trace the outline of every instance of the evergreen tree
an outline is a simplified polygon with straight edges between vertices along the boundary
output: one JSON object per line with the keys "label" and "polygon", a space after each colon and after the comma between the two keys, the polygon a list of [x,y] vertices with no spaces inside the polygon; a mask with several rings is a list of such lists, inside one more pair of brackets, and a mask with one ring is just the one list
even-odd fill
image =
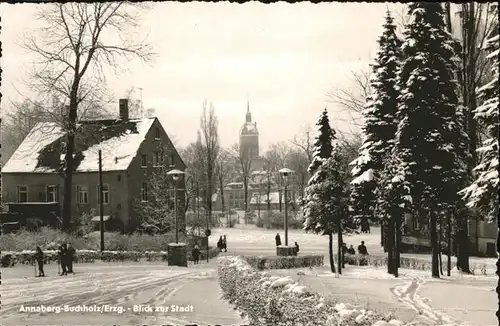
{"label": "evergreen tree", "polygon": [[[475,110],[475,119],[486,126],[488,137],[477,150],[481,156],[479,163],[473,170],[476,174],[476,178],[472,184],[461,192],[467,202],[467,206],[477,208],[483,213],[487,220],[492,221],[496,219],[498,231],[496,245],[496,250],[500,254],[500,223],[498,196],[498,185],[499,181],[498,170],[498,152],[499,118],[498,114],[499,104],[499,51],[500,47],[499,36],[498,6],[495,6],[493,16],[496,20],[491,37],[487,40],[485,48],[489,53],[488,59],[491,60],[492,80],[478,90],[479,96],[484,102]],[[497,269],[496,273],[499,277],[496,289],[498,300],[498,307],[496,315],[500,325],[500,255],[496,265]]]}
{"label": "evergreen tree", "polygon": [[491,60],[492,80],[478,90],[480,99],[483,99],[484,103],[475,110],[475,119],[479,122],[486,126],[488,138],[484,140],[482,146],[476,150],[480,156],[480,162],[474,169],[476,178],[472,184],[461,192],[467,202],[467,206],[478,208],[489,221],[494,221],[498,215],[498,185],[499,181],[498,172],[498,148],[499,118],[498,114],[499,100],[499,84],[498,80],[499,76],[499,60],[498,62],[499,48],[498,19],[498,9],[496,9],[497,28],[494,29],[495,34],[490,37],[486,43],[485,50],[489,51],[488,59]]}
{"label": "evergreen tree", "polygon": [[[305,218],[304,226],[304,230],[308,231],[321,232],[322,228],[324,234],[329,236],[329,254],[331,270],[335,273],[335,267],[333,257],[333,233],[335,229],[335,225],[328,219],[332,219],[330,212],[326,207],[326,203],[328,202],[330,193],[332,189],[328,187],[328,174],[326,169],[320,169],[326,161],[332,156],[333,146],[332,142],[335,138],[335,131],[331,127],[329,123],[328,113],[326,108],[322,113],[317,123],[318,130],[314,140],[313,149],[313,158],[311,163],[308,168],[309,173],[312,175],[308,182],[305,192],[305,196],[303,210]],[[323,223],[319,223],[320,219]]]}
{"label": "evergreen tree", "polygon": [[322,164],[323,160],[324,160],[330,157],[333,149],[332,141],[337,138],[335,136],[335,131],[330,127],[327,109],[325,108],[316,124],[318,130],[315,136],[313,146],[313,158],[308,168],[308,172],[312,175]]}
{"label": "evergreen tree", "polygon": [[453,77],[456,66],[451,35],[445,31],[444,12],[440,3],[422,2],[409,3],[409,15],[411,19],[404,32],[405,39],[402,47],[403,59],[398,78],[398,85],[400,92],[397,118],[399,122],[395,142],[396,155],[401,162],[398,169],[405,172],[405,179],[409,184],[416,216],[424,227],[428,227],[433,248],[432,257],[432,277],[439,277],[438,255],[439,251],[437,228],[438,216],[460,199],[455,195],[460,188],[460,183],[465,172],[460,162],[459,152],[461,144],[461,134],[456,111],[458,106],[457,85]]}
{"label": "evergreen tree", "polygon": [[395,116],[397,112],[397,98],[399,94],[396,88],[397,71],[399,67],[401,42],[396,35],[396,26],[389,12],[387,11],[386,22],[383,26],[383,33],[378,41],[379,47],[374,64],[372,65],[373,77],[370,83],[373,92],[368,100],[363,113],[365,123],[363,129],[365,136],[363,144],[360,150],[360,156],[350,164],[353,165],[352,174],[354,178],[351,183],[351,213],[356,223],[361,225],[361,231],[367,231],[369,221],[375,221],[375,216],[373,215],[375,200],[374,194],[378,173],[384,166],[383,158],[392,150],[394,137],[397,127]]}
{"label": "evergreen tree", "polygon": [[406,179],[406,173],[398,169],[400,163],[397,156],[391,155],[387,161],[387,165],[380,171],[380,178],[376,192],[377,196],[376,213],[386,225],[386,246],[388,254],[388,273],[392,274],[397,277],[400,260],[400,247],[402,232],[402,227],[404,219],[404,213],[411,208],[412,199],[410,195],[410,190]]}
{"label": "evergreen tree", "polygon": [[316,233],[329,236],[329,255],[332,272],[335,272],[332,244],[333,244],[333,234],[337,232],[338,238],[338,242],[339,274],[341,274],[342,262],[343,257],[341,252],[342,238],[342,231],[346,229],[348,213],[348,204],[349,196],[347,191],[348,187],[346,180],[346,173],[343,167],[341,154],[337,147],[333,150],[332,157],[323,161],[323,163],[316,171],[310,179],[306,191],[306,203],[304,207],[304,230],[308,231],[312,231]]}

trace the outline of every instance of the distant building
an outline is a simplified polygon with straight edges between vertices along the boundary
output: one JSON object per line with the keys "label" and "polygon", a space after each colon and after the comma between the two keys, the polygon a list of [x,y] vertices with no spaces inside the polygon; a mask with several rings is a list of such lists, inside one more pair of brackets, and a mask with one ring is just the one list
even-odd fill
{"label": "distant building", "polygon": [[[279,210],[279,197],[277,194],[282,190],[276,183],[275,174],[268,179],[268,167],[266,166],[265,159],[259,155],[259,133],[257,127],[257,123],[252,121],[252,117],[249,103],[247,103],[247,109],[245,121],[240,129],[239,140],[240,158],[245,162],[249,162],[251,174],[248,189],[248,208],[254,210],[259,208],[255,198],[267,198],[267,193],[273,193],[273,198],[277,198],[277,202],[271,201],[271,210]],[[223,189],[224,199],[224,205],[226,209],[241,210],[245,210],[245,200],[244,185],[241,170],[241,161],[237,158],[235,161],[236,170],[229,184]],[[213,198],[213,210],[222,210],[221,190],[219,189]],[[295,198],[292,186],[289,187],[291,196]],[[260,208],[267,211],[267,203]],[[282,209],[284,209],[283,194],[281,192],[282,202]]]}
{"label": "distant building", "polygon": [[481,256],[493,257],[497,257],[496,246],[496,241],[498,233],[497,223],[489,223],[485,221],[476,221],[473,219],[469,221],[469,237],[471,252]]}
{"label": "distant building", "polygon": [[[120,221],[125,230],[134,230],[137,224],[136,202],[153,200],[148,189],[148,180],[155,168],[164,167],[171,169],[185,170],[185,165],[161,124],[157,118],[129,120],[128,100],[119,100],[119,119],[94,120],[90,121],[85,120],[79,121],[75,144],[73,181],[72,190],[72,213],[76,215],[100,210],[98,168],[98,149],[102,151],[103,200],[105,220],[112,219]],[[64,198],[64,181],[63,177],[65,133],[59,125],[49,122],[43,122],[36,125],[31,131],[2,169],[2,196],[6,202],[22,203],[45,202],[60,203],[61,208]],[[179,201],[183,202],[184,191],[179,191]],[[178,188],[183,189],[183,179]]]}

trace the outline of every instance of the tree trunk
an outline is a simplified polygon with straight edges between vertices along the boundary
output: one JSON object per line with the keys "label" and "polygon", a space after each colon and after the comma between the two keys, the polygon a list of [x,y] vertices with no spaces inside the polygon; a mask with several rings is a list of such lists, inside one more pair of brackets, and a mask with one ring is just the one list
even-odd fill
{"label": "tree trunk", "polygon": [[62,232],[68,232],[70,227],[72,202],[73,195],[72,190],[72,179],[74,167],[74,154],[77,113],[77,92],[79,84],[76,80],[74,81],[70,96],[69,120],[66,141],[65,165],[64,176],[64,193],[62,225]]}
{"label": "tree trunk", "polygon": [[282,192],[280,188],[279,190],[279,197],[278,195],[279,199],[279,211],[282,212]]}
{"label": "tree trunk", "polygon": [[398,216],[396,220],[396,229],[395,250],[395,257],[394,276],[398,278],[398,269],[400,266],[401,259],[400,258],[400,254],[402,231],[401,232],[402,222],[402,214]]}
{"label": "tree trunk", "polygon": [[445,5],[445,11],[446,25],[447,31],[451,34],[452,32],[451,17],[450,2],[446,2]]}
{"label": "tree trunk", "polygon": [[432,249],[432,277],[438,278],[440,277],[439,272],[439,265],[438,256],[439,250],[438,246],[437,223],[436,213],[434,212],[430,212],[431,216],[430,217],[430,233]]}
{"label": "tree trunk", "polygon": [[331,272],[333,273],[337,272],[335,270],[334,260],[333,249],[333,233],[330,232],[328,235],[329,237],[329,259],[331,268]]}
{"label": "tree trunk", "polygon": [[451,275],[451,255],[452,251],[451,238],[451,234],[452,230],[451,225],[452,218],[451,217],[451,212],[454,212],[454,210],[453,210],[446,212],[448,213],[447,218],[447,244],[448,248],[447,267],[447,276],[450,277]]}
{"label": "tree trunk", "polygon": [[206,194],[207,202],[207,213],[206,211],[207,217],[207,224],[209,225],[213,225],[212,216],[212,205],[213,185],[213,169],[209,161],[207,172],[208,185],[207,186],[207,196]]}
{"label": "tree trunk", "polygon": [[498,307],[496,313],[496,314],[498,321],[498,325],[500,325],[500,218],[498,215],[497,217],[497,233],[496,248],[497,254],[499,258],[497,259],[496,266],[497,268],[496,273],[498,277],[498,281],[497,283],[496,290],[498,302]]}
{"label": "tree trunk", "polygon": [[442,247],[443,231],[442,215],[440,214],[439,218],[439,222],[438,241],[438,255],[439,267],[440,275],[442,276],[444,275],[443,271],[442,254]]}
{"label": "tree trunk", "polygon": [[457,216],[459,223],[459,229],[457,232],[457,267],[464,273],[471,274],[469,262],[469,249],[468,226],[468,217],[466,213],[466,209],[462,209],[458,214],[457,212]]}
{"label": "tree trunk", "polygon": [[222,186],[222,182],[221,184],[220,190],[221,198],[221,207],[223,214],[225,211],[225,204],[224,191]]}
{"label": "tree trunk", "polygon": [[387,224],[387,238],[385,242],[388,254],[388,263],[387,265],[388,269],[388,273],[394,275],[394,271],[395,269],[394,265],[395,261],[394,252],[394,224],[393,217],[389,216]]}
{"label": "tree trunk", "polygon": [[337,231],[338,239],[338,268],[339,274],[342,274],[342,267],[344,267],[344,258],[342,252],[342,245],[343,241],[342,234],[343,231],[342,230],[341,220],[339,218],[338,227],[338,233]]}
{"label": "tree trunk", "polygon": [[[245,200],[244,204],[244,208],[245,212],[247,212],[248,206],[248,180],[245,176],[244,181],[244,200]],[[245,225],[247,222],[246,213],[245,216]]]}

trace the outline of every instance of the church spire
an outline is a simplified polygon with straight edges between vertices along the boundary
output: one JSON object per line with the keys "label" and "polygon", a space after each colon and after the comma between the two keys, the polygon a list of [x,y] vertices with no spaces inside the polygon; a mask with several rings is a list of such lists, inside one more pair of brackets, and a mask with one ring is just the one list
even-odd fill
{"label": "church spire", "polygon": [[249,101],[247,98],[247,109],[246,118],[246,122],[252,122],[250,110],[249,105]]}

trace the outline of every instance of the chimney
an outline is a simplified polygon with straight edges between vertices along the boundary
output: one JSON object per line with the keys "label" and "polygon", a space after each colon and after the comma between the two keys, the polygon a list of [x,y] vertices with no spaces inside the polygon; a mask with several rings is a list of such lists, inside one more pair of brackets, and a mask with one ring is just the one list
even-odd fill
{"label": "chimney", "polygon": [[129,112],[128,103],[128,99],[119,99],[119,118],[124,121],[127,121],[129,118]]}

